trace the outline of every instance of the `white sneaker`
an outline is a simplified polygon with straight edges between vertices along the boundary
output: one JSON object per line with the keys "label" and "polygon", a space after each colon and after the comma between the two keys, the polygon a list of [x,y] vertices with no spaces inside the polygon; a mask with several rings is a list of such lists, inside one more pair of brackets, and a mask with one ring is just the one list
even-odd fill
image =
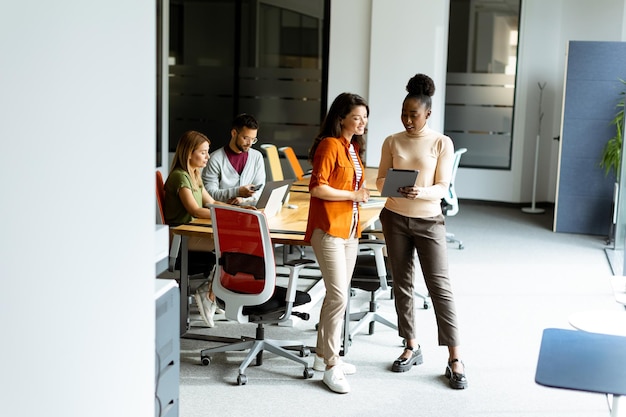
{"label": "white sneaker", "polygon": [[214,327],[215,325],[214,320],[214,316],[216,312],[217,307],[217,303],[214,301],[212,301],[205,296],[203,296],[202,299],[204,307],[205,314],[208,327]]}
{"label": "white sneaker", "polygon": [[333,391],[339,393],[347,393],[350,391],[350,387],[343,371],[340,366],[335,365],[328,370],[324,371],[323,382]]}
{"label": "white sneaker", "polygon": [[197,307],[203,320],[204,320],[208,327],[214,327],[215,324],[213,319],[217,306],[216,302],[209,300],[206,296],[206,292],[202,292],[198,289],[194,295]]}
{"label": "white sneaker", "polygon": [[[340,366],[345,375],[351,375],[356,373],[356,368],[354,365],[344,362],[340,358],[335,366]],[[317,355],[315,355],[313,367],[314,371],[326,371],[326,365],[323,358]]]}

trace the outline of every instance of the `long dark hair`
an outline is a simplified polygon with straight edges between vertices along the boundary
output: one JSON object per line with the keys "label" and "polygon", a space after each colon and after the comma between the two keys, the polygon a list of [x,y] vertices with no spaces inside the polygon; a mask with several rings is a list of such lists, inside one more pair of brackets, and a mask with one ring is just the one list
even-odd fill
{"label": "long dark hair", "polygon": [[[315,138],[309,152],[309,161],[312,162],[317,148],[321,140],[327,137],[341,137],[341,122],[352,110],[355,106],[364,106],[369,117],[369,107],[366,101],[360,95],[349,93],[340,93],[335,99],[322,123],[318,134]],[[360,158],[363,160],[365,153],[365,141],[362,135],[353,135],[352,142],[356,144]]]}
{"label": "long dark hair", "polygon": [[406,90],[408,93],[404,100],[411,99],[417,99],[427,110],[431,110],[432,102],[431,97],[435,94],[435,85],[433,80],[428,76],[424,74],[416,74],[407,82]]}

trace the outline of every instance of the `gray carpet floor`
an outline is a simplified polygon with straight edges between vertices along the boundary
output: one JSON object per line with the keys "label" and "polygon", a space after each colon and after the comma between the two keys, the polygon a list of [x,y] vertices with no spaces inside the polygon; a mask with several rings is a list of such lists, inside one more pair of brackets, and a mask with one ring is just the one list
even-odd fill
{"label": "gray carpet floor", "polygon": [[[542,331],[547,327],[569,328],[568,315],[590,309],[624,309],[615,300],[610,281],[612,274],[605,252],[605,237],[554,233],[551,229],[553,214],[550,208],[543,214],[524,214],[519,208],[495,206],[466,202],[456,216],[447,219],[448,230],[461,239],[465,247],[462,251],[454,245],[449,245],[449,260],[463,341],[462,348],[470,388],[460,391],[450,389],[443,374],[447,358],[447,348],[437,346],[435,320],[432,308],[418,311],[419,340],[425,363],[399,375],[390,371],[391,362],[403,351],[396,331],[377,324],[373,336],[363,332],[354,336],[345,360],[356,365],[357,373],[348,377],[352,391],[344,395],[331,393],[321,381],[322,373],[318,371],[312,379],[303,379],[301,365],[267,353],[262,367],[250,366],[246,374],[249,380],[243,387],[236,384],[239,364],[246,352],[221,353],[214,355],[209,366],[200,365],[200,350],[218,343],[181,339],[180,412],[181,417],[210,416],[374,416],[411,415],[415,416],[582,417],[609,416],[607,401],[604,395],[549,388],[535,384],[534,378]],[[265,335],[272,338],[300,339],[313,346],[316,338],[315,325],[319,308],[316,304],[309,321],[296,323],[294,327],[270,326]],[[209,329],[203,327],[196,310],[192,305],[192,330],[199,333],[223,336],[254,335],[255,326],[227,322],[218,314],[216,327]],[[379,300],[381,314],[395,323],[394,303],[387,294],[382,294]],[[368,294],[359,291],[351,300],[352,311],[367,308]],[[423,288],[423,278],[417,277],[417,286]]]}

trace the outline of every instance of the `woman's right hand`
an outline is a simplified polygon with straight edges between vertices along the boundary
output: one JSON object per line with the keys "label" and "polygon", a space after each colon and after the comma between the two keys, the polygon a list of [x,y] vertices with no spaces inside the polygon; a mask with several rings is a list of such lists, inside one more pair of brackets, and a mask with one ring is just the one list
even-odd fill
{"label": "woman's right hand", "polygon": [[357,202],[367,202],[370,196],[370,190],[364,187],[363,187],[353,193],[355,193],[354,201]]}

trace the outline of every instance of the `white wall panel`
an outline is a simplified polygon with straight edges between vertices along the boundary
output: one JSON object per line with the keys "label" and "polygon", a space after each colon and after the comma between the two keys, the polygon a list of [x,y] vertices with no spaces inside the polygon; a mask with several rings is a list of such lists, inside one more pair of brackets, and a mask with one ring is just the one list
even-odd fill
{"label": "white wall panel", "polygon": [[372,22],[371,29],[369,95],[371,110],[368,138],[367,166],[378,166],[380,159],[380,149],[386,136],[404,129],[400,120],[401,105],[406,93],[405,87],[409,79],[417,73],[423,73],[432,77],[437,88],[433,99],[432,114],[429,120],[430,128],[443,132],[443,125],[445,94],[445,73],[447,57],[447,32],[449,8],[449,1],[407,0],[372,0]]}
{"label": "white wall panel", "polygon": [[3,416],[63,415],[67,417],[154,416],[155,346],[154,256],[155,240],[156,36],[154,0],[91,2],[60,0],[52,2],[13,2],[0,13],[0,92],[1,135],[0,170],[3,182],[0,270],[4,279],[0,294],[3,364],[0,381],[5,390],[2,400]]}

